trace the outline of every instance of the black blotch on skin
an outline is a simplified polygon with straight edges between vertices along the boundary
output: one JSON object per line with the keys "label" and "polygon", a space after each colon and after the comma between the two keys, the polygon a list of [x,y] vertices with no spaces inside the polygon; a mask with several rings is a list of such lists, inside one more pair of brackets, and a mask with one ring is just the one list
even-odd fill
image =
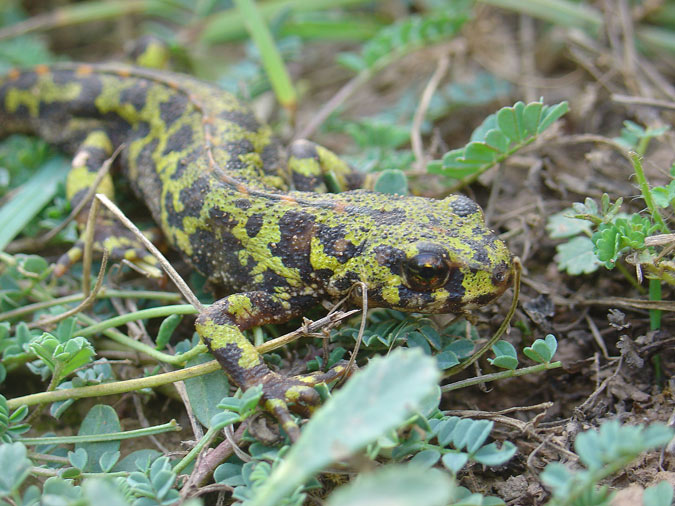
{"label": "black blotch on skin", "polygon": [[72,83],[75,79],[73,70],[69,69],[56,69],[51,72],[51,77],[54,83],[61,86],[62,85]]}
{"label": "black blotch on skin", "polygon": [[168,129],[177,119],[181,118],[186,111],[187,99],[183,94],[178,94],[174,93],[168,100],[159,104],[160,118]]}
{"label": "black blotch on skin", "polygon": [[176,151],[182,151],[186,146],[190,146],[193,141],[193,129],[188,125],[183,125],[167,139],[167,140],[163,154],[166,155]]}
{"label": "black blotch on skin", "polygon": [[332,227],[320,226],[318,236],[324,248],[324,253],[337,259],[339,263],[343,264],[353,257],[359,252],[359,248],[347,239],[345,239],[346,233],[345,227],[341,225],[337,227]]}
{"label": "black blotch on skin", "polygon": [[317,189],[321,189],[325,188],[325,184],[323,178],[316,176],[307,176],[303,174],[297,172],[293,172],[292,175],[293,185],[296,191],[317,191]]}
{"label": "black blotch on skin", "polygon": [[11,82],[7,82],[8,89],[14,88],[22,90],[27,90],[36,84],[38,80],[38,76],[35,72],[27,71],[20,74],[17,79],[12,80]]}
{"label": "black blotch on skin", "polygon": [[341,292],[345,292],[353,286],[356,282],[360,281],[359,275],[356,272],[350,271],[344,274],[341,278],[335,281],[334,286]]}
{"label": "black blotch on skin", "polygon": [[454,268],[455,269],[451,269],[449,278],[445,285],[445,289],[449,292],[449,300],[454,301],[460,301],[464,295],[466,291],[462,284],[464,278],[464,274],[458,269]]}
{"label": "black blotch on skin", "polygon": [[405,253],[401,250],[388,245],[380,245],[374,248],[375,257],[379,265],[385,266],[395,275],[402,275],[402,265],[406,258]]}
{"label": "black blotch on skin", "polygon": [[312,271],[309,257],[311,238],[315,232],[315,220],[314,216],[303,212],[295,211],[287,211],[279,220],[280,240],[275,244],[268,247],[273,255],[280,258],[286,267],[295,268],[299,269],[302,277],[308,276]]}
{"label": "black blotch on skin", "polygon": [[242,128],[250,132],[256,132],[260,128],[260,124],[251,112],[245,112],[228,110],[220,114],[221,118],[233,123]]}
{"label": "black blotch on skin", "polygon": [[87,75],[89,76],[77,77],[73,80],[80,83],[81,87],[81,91],[77,97],[69,102],[70,106],[71,114],[76,117],[101,117],[101,113],[96,104],[96,99],[101,95],[103,88],[103,83],[100,77],[96,75]]}
{"label": "black blotch on skin", "polygon": [[226,170],[239,170],[247,168],[249,166],[249,162],[240,159],[240,155],[246,155],[255,152],[255,150],[252,143],[245,139],[241,139],[241,140],[224,144],[221,148],[222,150],[230,155],[226,165]]}
{"label": "black blotch on skin", "polygon": [[220,348],[211,348],[211,344],[210,340],[206,340],[206,344],[210,347],[212,353],[221,366],[228,374],[235,383],[243,388],[247,388],[250,381],[258,383],[261,377],[270,371],[265,364],[261,362],[255,366],[249,369],[242,368],[239,364],[242,351],[237,345],[232,343]]}
{"label": "black blotch on skin", "polygon": [[158,139],[154,138],[149,142],[145,144],[139,152],[136,158],[136,166],[141,167],[154,166],[153,155],[157,147],[158,143]]}
{"label": "black blotch on skin", "polygon": [[[217,232],[210,227],[197,229],[189,238],[193,251],[189,259],[196,269],[204,275],[223,285],[226,290],[234,291],[246,285],[250,281],[248,270],[239,263],[238,253],[243,247],[239,240],[230,232],[228,225],[222,220]],[[223,278],[224,273],[227,277]]]}
{"label": "black blotch on skin", "polygon": [[360,212],[368,215],[372,217],[373,221],[381,227],[400,226],[401,223],[405,223],[407,218],[405,210],[400,208],[388,210],[365,208],[361,208]]}
{"label": "black blotch on skin", "polygon": [[263,284],[261,289],[272,292],[277,289],[289,287],[288,281],[281,275],[271,270],[268,269],[262,273],[263,279]]}
{"label": "black blotch on skin", "polygon": [[[199,217],[200,215],[203,202],[203,197],[209,189],[209,184],[205,177],[202,177],[189,187],[181,189],[177,200],[183,205],[183,209],[179,211],[173,207],[174,195],[171,191],[166,191],[164,203],[167,213],[169,224],[173,227],[183,230],[183,221],[185,217]],[[211,212],[217,211],[212,208]]]}
{"label": "black blotch on skin", "polygon": [[145,121],[139,121],[134,125],[133,129],[134,137],[139,138],[144,138],[148,136],[150,132],[150,124]]}
{"label": "black blotch on skin", "polygon": [[405,286],[402,285],[398,287],[399,297],[399,305],[402,307],[408,307],[412,309],[422,309],[422,307],[431,303],[435,300],[434,299],[430,292],[422,292],[414,291]]}
{"label": "black blotch on skin", "polygon": [[247,235],[252,238],[258,234],[262,227],[264,219],[262,214],[258,213],[250,215],[246,223],[245,228]]}
{"label": "black blotch on skin", "polygon": [[281,175],[287,179],[286,171],[283,160],[284,156],[283,153],[284,151],[278,139],[272,138],[269,143],[264,146],[260,154],[263,165],[263,169],[265,173],[274,175],[277,174]]}
{"label": "black blotch on skin", "polygon": [[151,87],[147,86],[148,85],[143,86],[138,83],[133,86],[128,87],[120,91],[119,100],[121,104],[131,104],[135,110],[140,111],[147,104],[147,95]]}

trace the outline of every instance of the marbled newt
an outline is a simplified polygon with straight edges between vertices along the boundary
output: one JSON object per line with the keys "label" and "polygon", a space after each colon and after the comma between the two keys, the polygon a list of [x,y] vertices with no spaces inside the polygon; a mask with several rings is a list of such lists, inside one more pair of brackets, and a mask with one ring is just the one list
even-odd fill
{"label": "marbled newt", "polygon": [[[114,64],[59,64],[12,71],[0,78],[0,137],[19,132],[35,134],[75,155],[66,190],[74,206],[94,182],[96,172],[117,146],[123,146],[119,161],[137,195],[144,201],[170,244],[184,255],[197,270],[232,293],[212,305],[196,319],[196,330],[234,383],[244,389],[262,383],[264,403],[294,439],[299,430],[287,408],[306,412],[319,402],[313,384],[336,377],[339,371],[286,378],[270,370],[241,331],[260,325],[287,322],[323,300],[336,300],[348,294],[355,283],[365,282],[369,306],[424,313],[463,312],[488,303],[504,292],[513,278],[511,256],[505,244],[486,227],[480,206],[465,196],[452,195],[441,200],[384,194],[363,190],[327,193],[324,176],[331,171],[344,188],[357,188],[362,178],[330,151],[307,141],[295,141],[286,154],[268,126],[259,123],[246,105],[217,87],[183,75]],[[113,250],[113,257],[153,262],[135,239],[104,212],[97,225],[96,245]],[[112,178],[107,175],[97,190],[113,197]],[[66,263],[77,261],[81,247],[70,251]],[[352,291],[352,304],[360,304],[360,296]]]}

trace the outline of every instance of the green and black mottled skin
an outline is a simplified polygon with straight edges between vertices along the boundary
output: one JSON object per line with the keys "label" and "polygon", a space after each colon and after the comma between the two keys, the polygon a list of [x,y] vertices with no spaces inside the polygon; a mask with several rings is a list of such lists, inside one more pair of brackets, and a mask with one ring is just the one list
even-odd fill
{"label": "green and black mottled skin", "polygon": [[[322,300],[336,300],[348,294],[356,282],[366,283],[369,307],[385,307],[421,313],[464,312],[490,302],[504,292],[512,280],[511,256],[505,245],[486,227],[480,207],[465,196],[453,195],[442,200],[388,195],[362,190],[328,194],[323,177],[330,171],[345,189],[358,186],[362,178],[328,150],[303,140],[293,144],[286,155],[268,127],[257,122],[249,109],[229,93],[186,76],[121,65],[61,64],[11,72],[0,79],[0,137],[16,132],[34,133],[74,154],[73,167],[67,183],[69,196],[75,205],[93,183],[96,171],[118,146],[123,146],[119,162],[171,245],[184,254],[200,272],[233,294],[216,302],[197,318],[197,331],[233,381],[242,388],[263,384],[265,407],[274,413],[294,439],[299,433],[286,405],[305,411],[319,403],[312,384],[337,377],[340,368],[321,374],[285,378],[270,370],[241,331],[255,326],[288,321]],[[113,250],[114,256],[152,265],[153,259],[105,213],[98,222],[96,245]],[[97,190],[113,197],[112,181],[108,176]],[[81,247],[70,251],[61,267],[78,259]],[[361,296],[353,292],[352,302],[358,304]]]}

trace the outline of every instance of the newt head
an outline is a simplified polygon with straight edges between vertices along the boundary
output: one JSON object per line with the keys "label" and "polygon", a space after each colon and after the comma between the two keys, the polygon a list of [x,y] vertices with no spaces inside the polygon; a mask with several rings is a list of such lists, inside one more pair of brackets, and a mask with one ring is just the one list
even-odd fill
{"label": "newt head", "polygon": [[[485,224],[482,209],[466,196],[452,195],[442,200],[436,200],[418,197],[387,195],[385,199],[372,192],[359,206],[348,206],[347,211],[353,213],[352,228],[366,231],[355,255],[335,270],[328,283],[327,292],[335,296],[343,294],[355,282],[362,281],[368,286],[368,302],[371,307],[386,307],[409,312],[432,313],[464,312],[492,302],[510,286],[513,278],[512,256],[507,247]],[[354,294],[351,301],[356,305],[360,304],[360,296]]]}

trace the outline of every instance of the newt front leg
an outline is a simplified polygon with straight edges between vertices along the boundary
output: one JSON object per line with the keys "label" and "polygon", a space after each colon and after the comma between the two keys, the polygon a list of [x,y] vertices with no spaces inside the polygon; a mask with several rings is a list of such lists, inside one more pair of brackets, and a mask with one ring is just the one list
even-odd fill
{"label": "newt front leg", "polygon": [[260,291],[234,294],[219,300],[198,316],[196,323],[197,332],[233,382],[243,390],[259,384],[263,387],[263,406],[276,417],[294,442],[300,435],[299,428],[291,416],[289,409],[304,415],[310,414],[321,401],[313,385],[336,380],[344,371],[344,365],[338,365],[325,373],[321,372],[287,378],[270,370],[251,342],[244,336],[243,331],[259,325],[283,323],[296,316],[300,315],[307,306],[293,307],[278,295]]}

